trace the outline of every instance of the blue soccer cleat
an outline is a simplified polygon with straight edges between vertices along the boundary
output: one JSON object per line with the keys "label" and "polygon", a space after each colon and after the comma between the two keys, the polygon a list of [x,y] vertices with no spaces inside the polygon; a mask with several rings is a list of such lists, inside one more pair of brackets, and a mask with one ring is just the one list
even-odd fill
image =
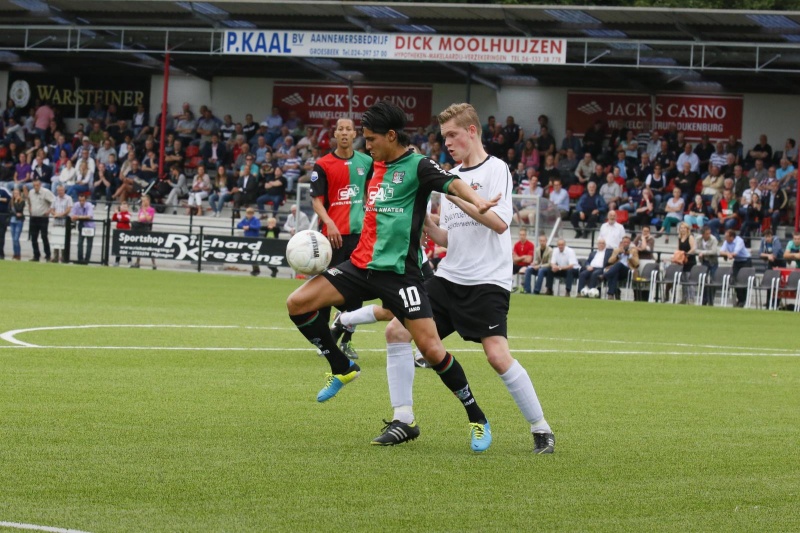
{"label": "blue soccer cleat", "polygon": [[471,431],[470,429],[471,437],[471,449],[475,452],[482,452],[489,448],[492,442],[492,436],[490,426],[487,420],[484,424],[476,423],[470,423]]}
{"label": "blue soccer cleat", "polygon": [[317,396],[317,402],[324,402],[334,397],[344,386],[357,378],[360,374],[360,367],[351,361],[351,363],[347,373],[341,374],[326,373],[326,384],[319,392]]}

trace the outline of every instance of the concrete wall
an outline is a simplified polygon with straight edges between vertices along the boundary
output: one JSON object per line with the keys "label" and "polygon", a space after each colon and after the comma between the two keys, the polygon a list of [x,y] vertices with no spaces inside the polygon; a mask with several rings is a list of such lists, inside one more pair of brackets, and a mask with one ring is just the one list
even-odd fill
{"label": "concrete wall", "polygon": [[783,150],[786,139],[791,137],[800,142],[800,99],[796,96],[786,95],[745,94],[743,108],[743,136],[742,141],[744,146],[747,150],[757,144],[759,135],[763,133],[768,136],[768,141],[774,151]]}

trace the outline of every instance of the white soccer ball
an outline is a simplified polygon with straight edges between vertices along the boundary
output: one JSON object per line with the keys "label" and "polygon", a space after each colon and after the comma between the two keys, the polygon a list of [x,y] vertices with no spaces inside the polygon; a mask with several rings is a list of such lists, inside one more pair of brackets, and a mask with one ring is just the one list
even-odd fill
{"label": "white soccer ball", "polygon": [[328,266],[331,260],[332,254],[332,248],[329,242],[325,236],[317,231],[309,230],[304,230],[295,234],[289,241],[287,245],[286,254],[287,260],[289,264],[296,272],[308,275],[315,275],[324,271]]}
{"label": "white soccer ball", "polygon": [[584,287],[580,292],[581,296],[586,297],[588,297],[590,290],[592,290],[587,287]]}
{"label": "white soccer ball", "polygon": [[589,297],[594,298],[599,298],[600,294],[600,291],[596,288],[589,290]]}

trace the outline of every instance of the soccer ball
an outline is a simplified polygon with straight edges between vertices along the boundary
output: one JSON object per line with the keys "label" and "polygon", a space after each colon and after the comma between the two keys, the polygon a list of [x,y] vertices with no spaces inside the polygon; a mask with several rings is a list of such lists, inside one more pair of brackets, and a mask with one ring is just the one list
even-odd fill
{"label": "soccer ball", "polygon": [[600,294],[600,292],[597,288],[593,288],[588,291],[588,296],[591,298],[599,298]]}
{"label": "soccer ball", "polygon": [[589,287],[584,287],[580,292],[581,296],[586,297],[588,297],[591,289],[587,288]]}
{"label": "soccer ball", "polygon": [[328,266],[331,260],[332,254],[332,248],[326,237],[317,231],[309,230],[304,230],[295,234],[289,241],[287,245],[286,254],[287,260],[289,264],[296,272],[309,275],[315,275],[324,271]]}

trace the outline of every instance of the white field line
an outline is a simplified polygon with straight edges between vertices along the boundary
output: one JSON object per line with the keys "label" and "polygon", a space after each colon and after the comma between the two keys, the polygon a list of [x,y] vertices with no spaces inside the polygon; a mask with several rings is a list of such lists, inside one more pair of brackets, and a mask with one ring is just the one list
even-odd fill
{"label": "white field line", "polygon": [[[120,324],[105,324],[101,325],[79,325],[38,327],[13,330],[0,334],[0,338],[11,344],[0,348],[14,348],[115,350],[201,351],[258,352],[310,352],[312,348],[300,347],[292,348],[270,347],[193,347],[169,346],[165,347],[151,346],[45,346],[29,343],[15,338],[19,334],[40,331],[109,328],[151,328],[221,329],[280,330],[295,330],[290,327],[270,327],[223,325],[185,325],[175,324],[169,325],[147,324],[124,325]],[[598,355],[655,355],[724,356],[773,356],[800,357],[800,353],[794,350],[765,348],[755,351],[748,347],[694,344],[609,340],[571,339],[548,337],[532,337],[510,336],[511,339],[539,340],[601,344],[649,345],[694,348],[707,348],[726,351],[705,352],[693,351],[583,350],[579,353]],[[565,348],[511,349],[511,353],[561,353]],[[482,347],[449,350],[458,353],[482,353]],[[359,350],[366,352],[385,352],[383,348]],[[359,331],[368,332],[376,331],[366,329]]]}
{"label": "white field line", "polygon": [[0,527],[12,528],[15,529],[39,531],[54,533],[88,533],[80,530],[70,529],[32,524],[0,521]]}

